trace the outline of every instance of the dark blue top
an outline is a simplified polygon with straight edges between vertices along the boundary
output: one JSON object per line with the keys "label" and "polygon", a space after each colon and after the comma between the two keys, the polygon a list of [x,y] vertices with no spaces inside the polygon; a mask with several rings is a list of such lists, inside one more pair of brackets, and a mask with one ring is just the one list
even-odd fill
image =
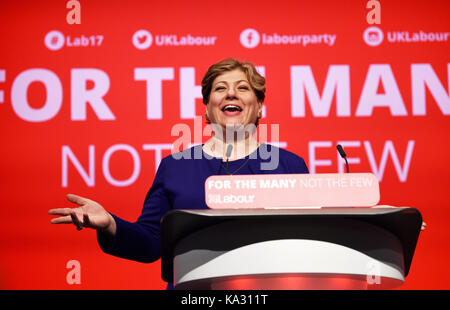
{"label": "dark blue top", "polygon": [[[132,223],[113,215],[117,228],[114,238],[97,231],[97,238],[101,249],[106,253],[116,256],[141,262],[152,262],[160,259],[160,221],[164,214],[173,209],[208,209],[205,200],[205,190],[204,185],[207,178],[212,175],[227,175],[226,165],[221,158],[212,157],[203,152],[201,144],[187,150],[166,157],[161,161],[152,185],[145,199],[142,212],[136,222]],[[237,175],[252,174],[275,174],[308,173],[308,168],[302,158],[288,151],[263,143],[256,151],[242,159],[228,162],[228,173]]]}

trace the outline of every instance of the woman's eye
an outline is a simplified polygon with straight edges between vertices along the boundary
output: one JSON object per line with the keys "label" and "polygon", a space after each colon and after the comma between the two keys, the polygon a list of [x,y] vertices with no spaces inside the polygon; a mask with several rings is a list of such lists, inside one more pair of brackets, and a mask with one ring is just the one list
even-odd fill
{"label": "woman's eye", "polygon": [[222,86],[221,86],[217,87],[216,86],[215,90],[221,90],[226,88]]}
{"label": "woman's eye", "polygon": [[246,86],[240,86],[239,89],[243,90],[247,90],[250,89]]}

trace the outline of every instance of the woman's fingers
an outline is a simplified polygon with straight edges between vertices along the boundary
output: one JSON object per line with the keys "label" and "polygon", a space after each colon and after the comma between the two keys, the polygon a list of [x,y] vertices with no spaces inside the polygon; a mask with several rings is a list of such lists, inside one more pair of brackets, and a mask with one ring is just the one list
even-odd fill
{"label": "woman's fingers", "polygon": [[48,212],[49,214],[54,215],[61,215],[65,216],[66,215],[70,215],[72,209],[70,208],[56,208],[54,209],[50,209]]}
{"label": "woman's fingers", "polygon": [[83,226],[83,224],[82,220],[79,219],[76,213],[77,212],[72,212],[70,215],[73,223],[76,225],[78,230],[81,230]]}
{"label": "woman's fingers", "polygon": [[[73,224],[78,228],[76,229],[80,230],[84,227],[90,227],[90,223],[88,214],[83,214],[82,219],[83,220],[79,219],[82,217],[76,212],[74,211],[70,211],[68,215],[62,216],[55,218],[51,219],[51,223],[54,224]],[[51,213],[52,209],[48,212],[51,214],[56,214],[61,215],[61,213],[66,213],[66,211],[55,213]]]}
{"label": "woman's fingers", "polygon": [[78,205],[82,207],[74,208],[59,208],[51,209],[47,212],[52,215],[59,215],[60,217],[55,218],[51,220],[51,223],[56,224],[72,224],[76,225],[77,229],[80,230],[84,227],[92,227],[87,210],[83,210],[89,207],[93,203],[89,199],[73,194],[67,194],[66,197],[69,201]]}
{"label": "woman's fingers", "polygon": [[84,213],[83,216],[83,225],[86,227],[91,227],[91,225],[88,214]]}
{"label": "woman's fingers", "polygon": [[70,215],[66,215],[68,216],[64,216],[56,218],[51,219],[51,223],[54,224],[73,224],[72,219]]}
{"label": "woman's fingers", "polygon": [[87,214],[84,213],[81,220],[81,216],[79,216],[79,211],[78,213],[76,209],[66,208],[61,208],[57,209],[52,209],[48,211],[49,214],[56,215],[61,215],[61,217],[59,217],[51,219],[51,223],[54,224],[75,224],[80,231],[83,226],[88,226],[89,222],[89,218]]}
{"label": "woman's fingers", "polygon": [[77,195],[73,194],[67,194],[66,197],[70,202],[77,204],[81,206],[85,204],[87,201],[87,199]]}

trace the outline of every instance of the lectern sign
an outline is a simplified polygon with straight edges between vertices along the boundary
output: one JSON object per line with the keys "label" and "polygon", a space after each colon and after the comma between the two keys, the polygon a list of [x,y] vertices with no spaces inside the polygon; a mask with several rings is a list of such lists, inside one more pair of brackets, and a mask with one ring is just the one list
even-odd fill
{"label": "lectern sign", "polygon": [[377,205],[380,199],[378,178],[372,173],[350,173],[346,174],[291,174],[212,176],[207,179],[205,183],[206,204],[213,209],[280,208],[325,207],[369,207]]}

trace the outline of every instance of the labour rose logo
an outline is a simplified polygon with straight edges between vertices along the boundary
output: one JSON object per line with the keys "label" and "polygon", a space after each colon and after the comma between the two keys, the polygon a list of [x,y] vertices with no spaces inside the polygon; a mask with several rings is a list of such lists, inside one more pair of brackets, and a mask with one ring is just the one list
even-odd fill
{"label": "labour rose logo", "polygon": [[260,36],[258,32],[256,30],[252,29],[249,28],[242,31],[240,35],[240,41],[243,46],[247,48],[253,48],[257,46],[259,44],[260,40]]}
{"label": "labour rose logo", "polygon": [[367,28],[364,32],[363,37],[364,41],[370,46],[377,46],[381,44],[384,38],[384,37],[383,33],[381,29],[375,26],[372,26]]}
{"label": "labour rose logo", "polygon": [[51,50],[57,50],[61,49],[64,45],[65,39],[64,35],[59,31],[55,30],[51,30],[53,31],[48,32],[44,39],[44,43],[47,48]]}
{"label": "labour rose logo", "polygon": [[141,49],[141,50],[149,48],[151,45],[153,40],[152,36],[150,32],[146,30],[139,30],[134,33],[134,34],[132,38],[132,42],[133,44],[137,49]]}

